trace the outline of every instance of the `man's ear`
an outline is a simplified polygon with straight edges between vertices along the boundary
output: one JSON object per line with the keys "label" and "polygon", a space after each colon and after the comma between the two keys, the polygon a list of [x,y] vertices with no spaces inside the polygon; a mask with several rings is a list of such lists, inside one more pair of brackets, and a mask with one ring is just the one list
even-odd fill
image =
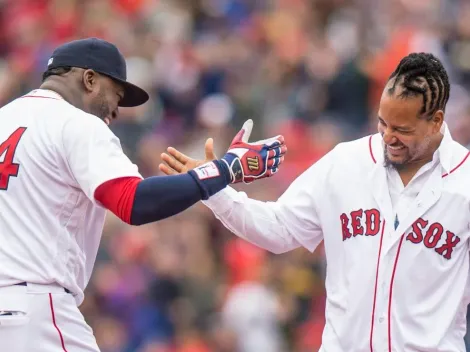
{"label": "man's ear", "polygon": [[83,71],[82,78],[82,82],[86,91],[91,92],[95,90],[97,85],[98,85],[98,76],[96,72],[90,69],[87,69]]}
{"label": "man's ear", "polygon": [[440,130],[444,122],[444,112],[441,110],[439,110],[433,115],[432,120],[434,123],[434,129],[436,133]]}

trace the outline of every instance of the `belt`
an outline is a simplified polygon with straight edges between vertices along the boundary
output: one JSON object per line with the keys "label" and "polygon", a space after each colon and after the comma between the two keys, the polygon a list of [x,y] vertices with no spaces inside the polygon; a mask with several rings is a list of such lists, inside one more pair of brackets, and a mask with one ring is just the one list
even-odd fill
{"label": "belt", "polygon": [[[23,282],[19,283],[13,285],[20,286],[27,286],[27,282]],[[69,289],[64,288],[64,291],[69,294],[71,294],[71,291],[67,290]]]}

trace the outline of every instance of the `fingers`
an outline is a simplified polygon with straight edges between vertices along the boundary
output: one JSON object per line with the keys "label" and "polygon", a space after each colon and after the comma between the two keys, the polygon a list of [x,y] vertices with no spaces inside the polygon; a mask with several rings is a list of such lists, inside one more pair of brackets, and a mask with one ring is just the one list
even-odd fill
{"label": "fingers", "polygon": [[245,132],[242,128],[235,136],[232,141],[231,144],[231,145],[241,142],[243,135]]}
{"label": "fingers", "polygon": [[242,136],[241,141],[245,143],[248,143],[249,138],[251,134],[253,126],[253,121],[252,119],[248,119],[244,124],[242,128],[245,132],[244,133]]}
{"label": "fingers", "polygon": [[205,146],[205,159],[208,160],[213,160],[217,159],[217,158],[214,152],[213,141],[213,139],[212,138],[208,138],[206,141]]}
{"label": "fingers", "polygon": [[268,157],[269,159],[278,157],[284,155],[287,151],[287,146],[285,145],[280,145],[280,146],[273,148],[268,151]]}
{"label": "fingers", "polygon": [[180,173],[185,172],[185,167],[181,162],[165,153],[162,153],[161,155],[161,159],[171,168],[177,172],[175,173]]}
{"label": "fingers", "polygon": [[273,148],[285,146],[285,142],[284,137],[280,135],[269,140],[268,141],[266,144],[268,145],[269,149],[273,149]]}
{"label": "fingers", "polygon": [[279,169],[277,168],[272,168],[274,169],[269,169],[266,174],[266,177],[270,177],[277,173]]}
{"label": "fingers", "polygon": [[278,158],[275,158],[269,159],[267,165],[268,169],[272,169],[276,168],[276,170],[279,166],[279,165],[283,163],[284,159],[283,155],[282,157]]}
{"label": "fingers", "polygon": [[167,166],[166,164],[160,163],[159,166],[159,170],[166,175],[173,175],[178,174],[177,172]]}
{"label": "fingers", "polygon": [[240,142],[247,143],[252,131],[253,125],[253,121],[250,119],[246,121],[245,122],[241,129],[236,135],[233,139],[231,144],[234,144]]}
{"label": "fingers", "polygon": [[190,158],[186,155],[180,152],[176,149],[172,147],[168,147],[170,148],[167,148],[168,153],[175,159],[183,165],[187,163]]}
{"label": "fingers", "polygon": [[271,169],[268,177],[270,177],[274,175],[274,174],[278,172],[279,169],[278,168],[274,168],[272,169]]}
{"label": "fingers", "polygon": [[282,135],[278,135],[278,136],[273,137],[266,139],[265,139],[250,143],[248,144],[255,145],[266,145],[271,148],[285,143],[284,137]]}
{"label": "fingers", "polygon": [[[284,136],[280,135],[277,136],[270,139],[268,139],[268,142],[272,143],[273,146],[277,144],[281,144],[281,145],[285,143],[285,141]],[[268,144],[269,146],[269,143]]]}

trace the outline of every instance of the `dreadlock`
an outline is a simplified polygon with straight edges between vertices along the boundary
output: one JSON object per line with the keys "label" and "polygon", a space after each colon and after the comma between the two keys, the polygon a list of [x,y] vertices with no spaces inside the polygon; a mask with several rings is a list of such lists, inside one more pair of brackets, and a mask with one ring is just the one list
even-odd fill
{"label": "dreadlock", "polygon": [[388,90],[388,94],[394,94],[397,83],[401,86],[402,90],[398,97],[405,98],[422,95],[423,99],[423,105],[420,112],[421,116],[425,116],[429,121],[437,110],[444,110],[449,99],[450,87],[448,76],[440,60],[430,53],[412,53],[401,60],[394,72],[390,75],[389,80],[394,79],[393,85]]}

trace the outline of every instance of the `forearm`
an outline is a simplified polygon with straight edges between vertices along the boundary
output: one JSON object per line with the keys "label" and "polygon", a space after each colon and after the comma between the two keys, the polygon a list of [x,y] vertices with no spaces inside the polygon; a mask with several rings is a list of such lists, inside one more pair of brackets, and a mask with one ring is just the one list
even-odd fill
{"label": "forearm", "polygon": [[281,253],[286,252],[301,246],[299,242],[290,234],[287,228],[278,215],[280,210],[278,204],[273,202],[264,202],[248,198],[245,193],[236,191],[229,187],[225,189],[204,202],[213,212],[216,217],[222,222],[225,227],[238,236],[260,247],[275,253]]}
{"label": "forearm", "polygon": [[180,213],[193,205],[202,199],[201,191],[193,177],[188,174],[182,174],[171,176],[161,176],[151,177],[141,181],[137,187],[130,220],[130,224],[135,225],[140,225],[164,219],[173,215]]}
{"label": "forearm", "polygon": [[224,188],[231,181],[227,169],[218,169],[215,165],[222,168],[219,163],[215,163],[214,169],[205,172],[202,176],[192,171],[187,174],[151,177],[143,180],[133,177],[110,180],[98,187],[95,192],[95,199],[123,221],[132,225],[140,225],[161,220],[181,212],[190,207],[200,200],[205,199]]}

